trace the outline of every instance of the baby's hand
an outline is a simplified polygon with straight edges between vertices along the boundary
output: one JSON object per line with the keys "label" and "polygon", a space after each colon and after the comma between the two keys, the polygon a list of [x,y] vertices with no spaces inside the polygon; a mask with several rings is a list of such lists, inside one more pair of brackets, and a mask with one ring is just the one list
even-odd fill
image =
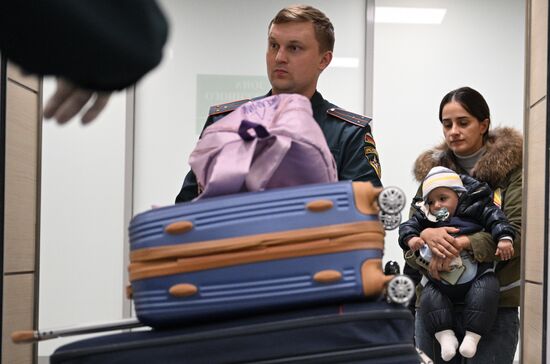
{"label": "baby's hand", "polygon": [[497,249],[495,255],[499,256],[502,260],[509,260],[514,255],[514,251],[512,243],[510,240],[504,239],[506,240],[501,240],[498,242]]}
{"label": "baby's hand", "polygon": [[415,237],[410,238],[407,242],[407,244],[412,251],[416,251],[422,247],[425,243],[423,239],[415,236]]}

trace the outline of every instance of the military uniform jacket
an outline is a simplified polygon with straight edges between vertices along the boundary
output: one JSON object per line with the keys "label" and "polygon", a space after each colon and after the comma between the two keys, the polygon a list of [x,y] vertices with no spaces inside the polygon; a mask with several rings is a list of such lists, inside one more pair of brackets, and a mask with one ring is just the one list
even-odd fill
{"label": "military uniform jacket", "polygon": [[[323,132],[330,150],[336,161],[338,176],[338,180],[370,181],[376,186],[381,186],[380,177],[380,167],[378,155],[369,123],[371,119],[367,117],[349,112],[338,107],[325,100],[319,92],[315,92],[311,100],[314,119],[317,121]],[[190,201],[199,194],[196,178],[191,170],[185,178],[181,191],[176,198],[176,202]],[[242,100],[236,102],[214,106],[210,110],[209,116],[204,128],[210,125],[249,100]],[[271,96],[271,91],[268,94],[259,98]]]}

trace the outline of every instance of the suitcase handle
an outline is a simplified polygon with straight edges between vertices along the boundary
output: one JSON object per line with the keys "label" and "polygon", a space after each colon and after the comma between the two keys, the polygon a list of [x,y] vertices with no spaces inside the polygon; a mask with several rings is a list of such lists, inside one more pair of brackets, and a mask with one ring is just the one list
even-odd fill
{"label": "suitcase handle", "polygon": [[54,338],[93,333],[103,332],[117,330],[123,330],[145,326],[135,318],[129,318],[116,321],[92,324],[62,328],[35,330],[25,330],[13,332],[11,338],[15,344],[31,343]]}

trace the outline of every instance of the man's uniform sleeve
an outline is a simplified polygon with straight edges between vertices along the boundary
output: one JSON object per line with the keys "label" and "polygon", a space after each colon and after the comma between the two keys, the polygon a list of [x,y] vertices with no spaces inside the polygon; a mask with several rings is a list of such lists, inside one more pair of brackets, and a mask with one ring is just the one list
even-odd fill
{"label": "man's uniform sleeve", "polygon": [[185,178],[181,189],[179,193],[176,198],[175,202],[178,203],[191,201],[193,199],[198,196],[199,192],[198,186],[195,174],[194,174],[190,169]]}
{"label": "man's uniform sleeve", "polygon": [[376,186],[382,186],[380,179],[381,177],[381,169],[376,144],[372,135],[371,129],[369,124],[371,119],[365,116],[349,112],[342,109],[329,109],[328,114],[338,118],[348,123],[348,129],[351,131],[342,146],[342,162],[338,172],[340,180],[369,181]]}

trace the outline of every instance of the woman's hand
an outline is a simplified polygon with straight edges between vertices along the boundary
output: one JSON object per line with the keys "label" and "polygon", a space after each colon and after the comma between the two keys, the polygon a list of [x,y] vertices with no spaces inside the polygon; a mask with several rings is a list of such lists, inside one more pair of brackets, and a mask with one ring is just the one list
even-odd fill
{"label": "woman's hand", "polygon": [[514,251],[512,241],[507,239],[501,239],[498,243],[495,255],[499,256],[503,261],[511,259],[514,254]]}
{"label": "woman's hand", "polygon": [[459,229],[452,227],[442,227],[438,228],[426,228],[421,232],[420,236],[429,247],[432,253],[432,256],[436,256],[443,258],[457,256],[462,249],[458,245],[455,238],[449,234],[454,233],[458,233]]}

